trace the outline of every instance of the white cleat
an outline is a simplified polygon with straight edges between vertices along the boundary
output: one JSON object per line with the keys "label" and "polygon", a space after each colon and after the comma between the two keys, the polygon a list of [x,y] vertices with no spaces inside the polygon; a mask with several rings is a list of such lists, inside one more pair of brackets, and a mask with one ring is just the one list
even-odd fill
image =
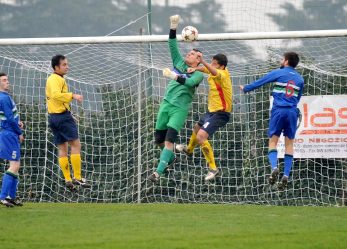
{"label": "white cleat", "polygon": [[210,169],[209,170],[206,176],[205,177],[205,181],[210,181],[210,180],[214,179],[219,172],[219,171],[218,169],[214,170]]}
{"label": "white cleat", "polygon": [[187,145],[181,144],[177,144],[175,148],[178,152],[186,154],[187,156],[191,156],[193,154],[188,152],[188,148]]}

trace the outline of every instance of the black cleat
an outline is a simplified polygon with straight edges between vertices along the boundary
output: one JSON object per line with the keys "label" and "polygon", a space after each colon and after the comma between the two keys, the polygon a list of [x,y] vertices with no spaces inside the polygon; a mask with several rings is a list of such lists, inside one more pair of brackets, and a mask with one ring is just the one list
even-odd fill
{"label": "black cleat", "polygon": [[152,173],[148,178],[148,180],[149,180],[154,183],[158,183],[160,178],[159,174],[156,172]]}
{"label": "black cleat", "polygon": [[77,190],[73,183],[71,182],[73,181],[66,181],[65,184],[67,189],[68,189],[72,192],[77,192]]}
{"label": "black cleat", "polygon": [[168,171],[168,170],[172,168],[174,164],[178,161],[177,157],[173,157],[175,158],[170,162],[168,164],[164,171],[165,175]]}
{"label": "black cleat", "polygon": [[14,205],[6,200],[5,198],[4,200],[0,200],[0,204],[5,206],[8,207],[14,207]]}
{"label": "black cleat", "polygon": [[287,188],[288,182],[288,178],[287,176],[283,176],[281,180],[278,184],[278,190],[281,191],[285,190]]}
{"label": "black cleat", "polygon": [[167,168],[168,168],[174,165],[178,160],[176,156],[175,156],[173,160],[170,162],[168,164]]}
{"label": "black cleat", "polygon": [[82,178],[80,179],[82,180],[78,180],[74,178],[73,177],[72,183],[77,186],[80,186],[84,188],[91,188],[91,184],[87,183],[86,179]]}
{"label": "black cleat", "polygon": [[15,206],[23,206],[23,203],[17,199],[12,199],[8,197],[6,199],[4,199]]}
{"label": "black cleat", "polygon": [[275,184],[275,183],[277,180],[279,173],[279,169],[277,168],[275,168],[272,172],[268,180],[269,184],[271,185]]}

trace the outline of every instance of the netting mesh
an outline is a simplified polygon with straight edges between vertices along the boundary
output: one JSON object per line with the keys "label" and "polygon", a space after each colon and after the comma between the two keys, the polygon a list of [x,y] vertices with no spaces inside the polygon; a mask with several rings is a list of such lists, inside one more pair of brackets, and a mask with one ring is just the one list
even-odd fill
{"label": "netting mesh", "polygon": [[[184,54],[194,47],[201,48],[207,61],[216,53],[225,53],[229,59],[228,67],[231,73],[233,82],[233,110],[229,123],[214,135],[211,141],[215,152],[216,162],[222,173],[214,182],[206,183],[203,179],[207,168],[202,154],[198,148],[191,159],[179,154],[179,160],[161,180],[159,185],[154,185],[146,180],[157,164],[160,151],[153,143],[153,138],[156,115],[168,81],[162,77],[161,69],[171,65],[167,43],[123,43],[105,44],[0,46],[0,70],[8,73],[21,118],[26,125],[25,132],[26,139],[22,148],[22,165],[19,195],[26,200],[35,201],[121,202],[172,202],[261,203],[283,205],[339,205],[343,203],[346,189],[346,159],[336,158],[325,159],[309,158],[295,159],[291,178],[287,191],[281,192],[267,184],[267,178],[270,171],[267,160],[267,154],[270,87],[265,87],[247,95],[241,94],[237,86],[249,83],[278,66],[278,62],[284,51],[295,50],[301,55],[302,61],[298,69],[305,79],[305,95],[347,95],[347,59],[343,52],[347,50],[347,38],[336,38],[236,41],[201,41],[194,43],[179,43],[181,53]],[[80,190],[77,195],[66,191],[63,178],[57,163],[57,151],[51,133],[48,129],[44,90],[46,80],[51,72],[50,59],[56,53],[67,54],[70,68],[67,80],[71,91],[84,95],[84,102],[80,105],[73,103],[73,112],[78,118],[79,133],[82,144],[83,175],[93,184],[92,190]],[[187,143],[194,124],[207,109],[207,97],[208,87],[206,78],[197,90],[185,127],[180,133],[179,143]],[[264,60],[255,59],[252,53],[255,49],[262,52]]]}

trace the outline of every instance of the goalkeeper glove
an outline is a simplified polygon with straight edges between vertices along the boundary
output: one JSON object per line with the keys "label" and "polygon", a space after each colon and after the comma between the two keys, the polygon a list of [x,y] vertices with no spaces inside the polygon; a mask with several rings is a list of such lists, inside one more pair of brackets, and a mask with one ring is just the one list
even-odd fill
{"label": "goalkeeper glove", "polygon": [[170,29],[177,29],[178,24],[179,22],[180,16],[178,15],[172,15],[174,16],[170,16]]}
{"label": "goalkeeper glove", "polygon": [[173,80],[176,80],[177,78],[177,74],[173,72],[168,68],[164,68],[166,69],[163,69],[163,74],[164,76]]}

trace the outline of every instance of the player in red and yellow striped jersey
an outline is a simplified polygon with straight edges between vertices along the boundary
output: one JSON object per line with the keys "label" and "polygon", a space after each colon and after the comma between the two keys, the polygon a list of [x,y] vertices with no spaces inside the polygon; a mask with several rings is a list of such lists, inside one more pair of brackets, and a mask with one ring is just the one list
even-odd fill
{"label": "player in red and yellow striped jersey", "polygon": [[205,178],[206,181],[210,180],[215,178],[219,171],[215,162],[213,150],[210,143],[208,142],[208,138],[212,136],[219,128],[224,126],[229,121],[232,108],[232,82],[227,67],[227,57],[223,54],[218,54],[212,57],[211,64],[207,63],[200,54],[200,61],[203,65],[202,67],[192,68],[191,71],[197,70],[209,74],[208,81],[209,86],[208,101],[208,111],[195,125],[188,146],[180,144],[176,145],[176,150],[191,155],[195,147],[199,145],[209,166],[209,170]]}

